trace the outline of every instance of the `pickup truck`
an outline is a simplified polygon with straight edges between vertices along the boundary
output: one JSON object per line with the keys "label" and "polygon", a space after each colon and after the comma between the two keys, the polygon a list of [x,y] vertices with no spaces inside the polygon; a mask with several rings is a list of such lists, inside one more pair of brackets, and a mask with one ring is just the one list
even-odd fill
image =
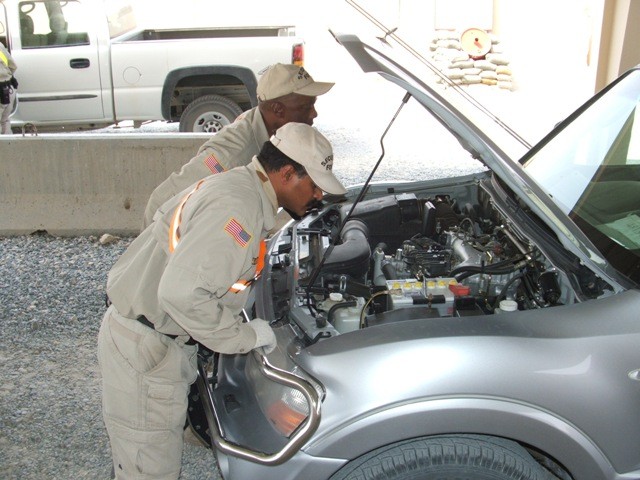
{"label": "pickup truck", "polygon": [[123,0],[0,0],[0,39],[9,49],[18,66],[16,77],[19,82],[17,106],[11,118],[12,128],[33,124],[40,131],[73,130],[99,128],[130,119],[136,126],[146,121],[161,120],[180,123],[180,131],[214,133],[231,122],[241,113],[257,104],[256,92],[257,78],[261,70],[273,63],[290,63],[302,65],[304,61],[304,42],[295,36],[295,26],[224,26],[196,28],[144,28],[137,25],[135,7]]}

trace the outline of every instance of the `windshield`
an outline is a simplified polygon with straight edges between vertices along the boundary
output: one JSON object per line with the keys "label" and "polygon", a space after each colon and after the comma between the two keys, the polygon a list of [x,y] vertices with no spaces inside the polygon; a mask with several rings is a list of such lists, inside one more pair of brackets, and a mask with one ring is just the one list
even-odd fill
{"label": "windshield", "polygon": [[640,279],[640,175],[640,116],[638,112],[638,104],[640,96],[640,71],[634,71],[614,86],[581,114],[523,164],[525,169],[589,238],[611,265],[637,283]]}

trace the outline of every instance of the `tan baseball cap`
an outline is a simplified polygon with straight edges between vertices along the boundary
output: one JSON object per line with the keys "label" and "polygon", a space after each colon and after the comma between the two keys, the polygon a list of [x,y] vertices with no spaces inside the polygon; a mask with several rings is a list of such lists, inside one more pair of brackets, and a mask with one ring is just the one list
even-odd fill
{"label": "tan baseball cap", "polygon": [[315,128],[306,124],[293,122],[289,122],[278,129],[274,135],[270,138],[270,142],[283,153],[296,162],[304,166],[311,179],[319,188],[328,193],[338,195],[346,193],[346,189],[334,175],[332,171],[333,161],[333,153],[331,145],[327,139]]}
{"label": "tan baseball cap", "polygon": [[318,96],[328,92],[333,87],[334,83],[326,82],[315,82],[311,76],[303,67],[290,64],[284,64],[278,63],[271,66],[263,73],[258,82],[257,89],[257,96],[260,101],[272,100],[293,93],[308,96]]}

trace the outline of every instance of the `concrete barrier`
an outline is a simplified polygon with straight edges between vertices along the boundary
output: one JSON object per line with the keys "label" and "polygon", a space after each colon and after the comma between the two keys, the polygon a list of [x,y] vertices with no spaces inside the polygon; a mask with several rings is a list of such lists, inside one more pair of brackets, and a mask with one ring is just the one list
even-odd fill
{"label": "concrete barrier", "polygon": [[127,235],[139,233],[145,206],[149,195],[156,186],[195,155],[198,149],[209,136],[205,134],[126,134],[50,135],[42,134],[37,136],[0,136],[0,235],[9,236],[28,234],[38,231],[46,231],[52,235],[67,236],[112,234]]}

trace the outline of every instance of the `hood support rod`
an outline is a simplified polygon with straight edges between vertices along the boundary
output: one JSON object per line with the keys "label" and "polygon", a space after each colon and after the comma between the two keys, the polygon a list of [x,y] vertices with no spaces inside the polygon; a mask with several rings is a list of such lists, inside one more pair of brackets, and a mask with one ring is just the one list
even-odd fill
{"label": "hood support rod", "polygon": [[356,199],[353,203],[348,213],[342,222],[340,227],[334,236],[329,238],[329,245],[325,251],[320,261],[311,274],[308,281],[306,290],[307,304],[312,315],[310,298],[311,290],[326,260],[331,253],[347,222],[351,217],[356,206],[362,199],[365,195],[369,185],[382,160],[385,155],[384,138],[401,111],[411,97],[411,95],[408,91],[404,96],[400,105],[380,138],[380,143],[382,152],[378,160],[361,189]]}

